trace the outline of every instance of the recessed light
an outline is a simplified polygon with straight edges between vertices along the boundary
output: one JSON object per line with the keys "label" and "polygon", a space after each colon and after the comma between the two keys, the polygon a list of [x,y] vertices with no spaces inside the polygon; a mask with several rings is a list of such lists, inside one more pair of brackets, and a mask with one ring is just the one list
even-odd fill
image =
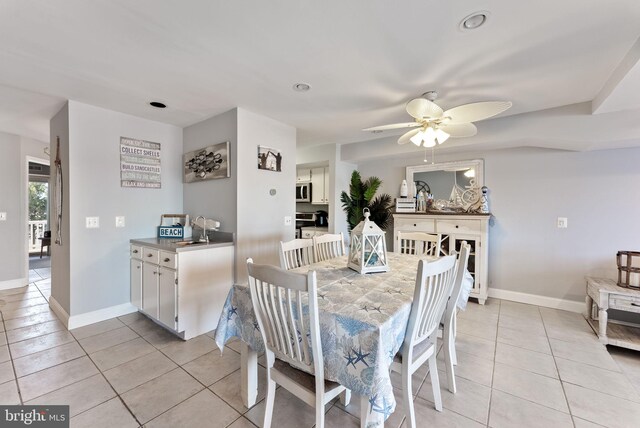
{"label": "recessed light", "polygon": [[303,92],[309,91],[311,88],[311,86],[309,84],[305,83],[297,83],[293,85],[293,89],[294,91]]}
{"label": "recessed light", "polygon": [[159,102],[155,101],[149,103],[151,106],[156,108],[163,109],[167,107],[164,103]]}
{"label": "recessed light", "polygon": [[473,30],[478,28],[485,24],[489,17],[489,12],[485,11],[479,11],[471,14],[465,17],[461,22],[459,26],[460,30],[465,31]]}

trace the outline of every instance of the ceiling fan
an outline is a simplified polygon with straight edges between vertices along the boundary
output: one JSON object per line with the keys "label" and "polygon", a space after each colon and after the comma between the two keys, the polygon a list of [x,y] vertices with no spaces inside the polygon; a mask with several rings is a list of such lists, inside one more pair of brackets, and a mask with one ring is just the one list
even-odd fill
{"label": "ceiling fan", "polygon": [[472,123],[492,117],[505,111],[513,105],[511,101],[494,101],[471,103],[458,106],[445,111],[434,102],[438,95],[436,91],[430,91],[417,98],[413,99],[406,104],[407,113],[414,118],[414,122],[401,123],[379,126],[363,129],[363,131],[381,131],[405,128],[418,128],[407,132],[398,139],[398,144],[404,144],[411,142],[417,146],[433,147],[437,144],[442,144],[450,137],[470,137],[477,133],[477,127]]}

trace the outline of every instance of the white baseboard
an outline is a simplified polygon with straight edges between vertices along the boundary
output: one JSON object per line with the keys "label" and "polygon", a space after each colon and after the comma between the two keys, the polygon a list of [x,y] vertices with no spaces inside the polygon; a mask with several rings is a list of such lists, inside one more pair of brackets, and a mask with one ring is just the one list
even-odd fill
{"label": "white baseboard", "polygon": [[51,296],[49,304],[52,309],[69,330],[81,327],[138,311],[138,308],[130,303],[123,304],[109,307],[98,310],[77,315],[69,316],[67,312],[63,309],[55,299]]}
{"label": "white baseboard", "polygon": [[16,279],[3,281],[0,282],[0,290],[10,289],[13,288],[24,287],[28,285],[28,279],[26,278],[20,278]]}
{"label": "white baseboard", "polygon": [[493,288],[489,288],[488,293],[490,297],[522,303],[569,311],[579,313],[583,313],[585,310],[585,303],[571,300],[561,299],[544,296]]}
{"label": "white baseboard", "polygon": [[61,322],[68,328],[69,319],[69,315],[53,296],[50,296],[49,301],[49,305],[52,310],[56,315]]}

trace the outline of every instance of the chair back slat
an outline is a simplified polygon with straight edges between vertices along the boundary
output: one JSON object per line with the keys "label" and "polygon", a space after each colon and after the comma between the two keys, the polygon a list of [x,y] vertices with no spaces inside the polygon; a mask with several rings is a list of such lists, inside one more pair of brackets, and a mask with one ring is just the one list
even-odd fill
{"label": "chair back slat", "polygon": [[468,261],[471,250],[471,246],[466,241],[462,241],[456,264],[456,269],[454,283],[452,292],[447,304],[443,320],[444,325],[451,324],[451,319],[454,315],[456,310],[456,306],[462,290],[462,283],[467,269]]}
{"label": "chair back slat", "polygon": [[424,259],[419,261],[413,304],[405,338],[405,344],[411,348],[417,344],[429,338],[435,340],[435,332],[439,326],[449,297],[453,288],[454,273],[456,268],[456,256],[446,256],[428,264]]}
{"label": "chair back slat", "polygon": [[313,237],[313,243],[316,262],[320,262],[326,260],[342,256],[346,254],[342,232],[338,234],[326,234]]}
{"label": "chair back slat", "polygon": [[[249,284],[255,315],[267,349],[275,354],[277,358],[310,373],[323,373],[323,369],[317,367],[316,360],[322,361],[322,355],[319,336],[319,318],[317,312],[317,288],[315,270],[305,274],[292,273],[274,266],[253,264],[250,258],[247,264],[249,275]],[[310,324],[306,326],[303,309],[305,299],[308,303]],[[307,329],[310,329],[311,342],[307,337]]]}
{"label": "chair back slat", "polygon": [[295,239],[287,242],[280,241],[280,264],[282,269],[288,270],[312,264],[315,260],[313,252],[313,239]]}
{"label": "chair back slat", "polygon": [[398,232],[397,237],[398,241],[396,247],[400,253],[407,254],[434,256],[439,256],[441,244],[441,235],[431,234],[420,232]]}

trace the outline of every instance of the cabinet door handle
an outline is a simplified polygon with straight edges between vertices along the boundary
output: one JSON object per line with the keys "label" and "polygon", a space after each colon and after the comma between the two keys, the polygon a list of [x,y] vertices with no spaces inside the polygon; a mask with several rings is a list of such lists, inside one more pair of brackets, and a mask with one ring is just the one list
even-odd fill
{"label": "cabinet door handle", "polygon": [[170,260],[170,258],[166,258],[165,257],[164,262],[169,262]]}
{"label": "cabinet door handle", "polygon": [[413,224],[414,227],[417,227],[417,224]]}
{"label": "cabinet door handle", "polygon": [[151,257],[154,255],[150,253],[146,255],[148,256],[146,257]]}
{"label": "cabinet door handle", "polygon": [[135,254],[136,254],[140,251],[136,250],[131,251]]}
{"label": "cabinet door handle", "polygon": [[140,269],[140,266],[136,266],[136,269]]}
{"label": "cabinet door handle", "polygon": [[632,302],[631,305],[636,307],[640,307],[640,304]]}
{"label": "cabinet door handle", "polygon": [[459,228],[459,226],[457,225],[455,225],[455,228]]}
{"label": "cabinet door handle", "polygon": [[158,276],[159,276],[163,273],[160,272],[158,272]]}
{"label": "cabinet door handle", "polygon": [[154,275],[158,274],[158,272],[154,271],[153,272]]}

